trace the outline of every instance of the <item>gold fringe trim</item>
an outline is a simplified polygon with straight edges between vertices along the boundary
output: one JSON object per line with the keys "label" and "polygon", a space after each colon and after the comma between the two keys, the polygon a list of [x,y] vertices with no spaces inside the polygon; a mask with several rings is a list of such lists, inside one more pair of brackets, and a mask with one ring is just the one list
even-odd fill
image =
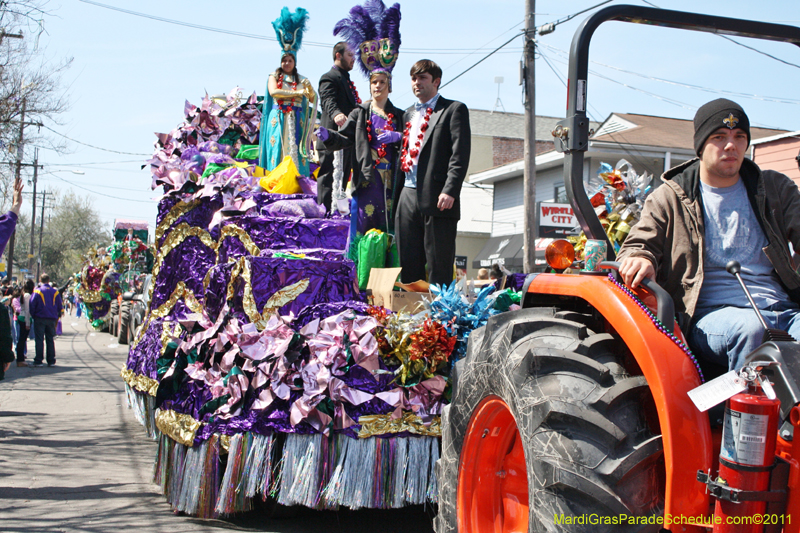
{"label": "gold fringe trim", "polygon": [[157,380],[152,379],[142,375],[136,374],[131,370],[127,369],[123,369],[120,375],[126,383],[134,389],[154,397],[156,396],[157,389],[159,384]]}
{"label": "gold fringe trim", "polygon": [[202,423],[194,419],[193,417],[170,410],[165,410],[157,412],[156,419],[156,427],[164,434],[175,441],[191,448],[197,431],[201,427]]}
{"label": "gold fringe trim", "polygon": [[423,422],[421,418],[412,412],[404,412],[401,418],[397,419],[392,419],[390,414],[384,415],[366,415],[359,417],[358,422],[362,427],[358,434],[358,438],[366,438],[393,433],[410,432],[418,435],[440,437],[441,435],[441,418],[438,416],[434,417],[430,425],[426,426]]}

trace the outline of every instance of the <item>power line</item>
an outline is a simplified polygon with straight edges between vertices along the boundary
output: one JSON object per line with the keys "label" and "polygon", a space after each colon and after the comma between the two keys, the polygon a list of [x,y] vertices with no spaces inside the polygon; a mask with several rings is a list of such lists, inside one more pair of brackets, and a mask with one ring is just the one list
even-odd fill
{"label": "power line", "polygon": [[[482,51],[487,50],[486,46],[492,43],[497,40],[510,31],[514,29],[525,21],[523,20],[516,23],[489,41],[485,43],[480,47],[472,50],[462,58],[447,66],[446,69],[452,68],[456,65],[465,60],[469,56]],[[507,53],[520,53],[524,49],[520,48],[518,49],[508,50]]]}
{"label": "power line", "polygon": [[[785,64],[796,68],[800,68],[800,65],[786,61],[782,59],[767,53],[745,44],[739,42],[727,36],[719,34],[714,34],[742,47],[758,53]],[[656,8],[661,8],[653,3],[646,0],[642,0],[644,3]]]}
{"label": "power line", "polygon": [[485,56],[469,67],[450,80],[446,83],[441,85],[438,90],[440,90],[454,81],[487,59],[491,56],[496,52],[522,35],[522,32],[516,34],[510,39]]}
{"label": "power line", "polygon": [[547,30],[546,33],[549,33],[553,31],[557,25],[561,24],[570,20],[582,14],[592,10],[608,3],[613,0],[604,0],[604,1],[587,8],[575,13],[568,15],[557,20],[537,27],[537,33],[544,34],[543,31]]}
{"label": "power line", "polygon": [[770,54],[757,49],[748,45],[739,42],[727,36],[723,35],[718,35],[718,36],[727,40],[742,47],[758,53],[765,56],[782,63],[796,68],[800,68],[800,65],[787,61]]}
{"label": "power line", "polygon": [[[135,153],[119,151],[115,150],[108,149],[96,146],[74,139],[63,134],[45,125],[40,126],[64,138],[82,145],[95,149],[107,152],[115,153],[123,155],[134,155],[146,157],[150,157],[152,154]],[[80,0],[83,1],[88,1],[86,0]]]}
{"label": "power line", "polygon": [[[131,188],[126,188],[114,186],[106,185],[101,185],[93,183],[79,182],[71,182],[77,185],[77,183],[94,186],[95,187],[107,188],[117,190],[136,192],[146,192],[144,189],[140,188],[135,189]],[[41,176],[46,175],[56,177],[52,172],[47,172],[39,175]]]}
{"label": "power line", "polygon": [[[170,24],[182,26],[201,30],[254,39],[270,41],[278,41],[275,37],[247,33],[217,28],[170,19],[165,18],[125,9],[89,0],[80,0],[81,2],[93,5],[99,7],[135,16],[149,19]],[[322,46],[329,47],[333,45],[322,43],[317,43],[304,40],[303,44],[309,46]]]}
{"label": "power line", "polygon": [[79,185],[74,183],[59,176],[54,175],[52,176],[70,185],[89,192],[93,194],[110,198],[120,200],[141,203],[147,203],[153,205],[153,202],[148,200],[139,200],[128,198],[118,197],[98,192]]}
{"label": "power line", "polygon": [[[655,77],[592,60],[591,63],[652,81],[658,81],[658,82],[715,94],[726,94],[732,96],[747,98],[763,101],[790,104],[799,104],[800,100],[781,97],[764,96],[752,94],[735,92],[722,89],[717,89],[661,78]],[[558,53],[563,57],[568,56],[567,52],[556,47],[542,43],[537,43],[538,45],[543,46]]]}
{"label": "power line", "polygon": [[117,164],[138,163],[142,163],[142,160],[139,159],[135,160],[112,161],[98,162],[76,163],[58,163],[59,166],[78,166],[76,167],[85,166],[103,164]]}
{"label": "power line", "polygon": [[[567,83],[563,78],[560,72],[557,71],[548,58],[542,51],[540,47],[538,42],[534,44],[539,52],[539,57],[544,60],[547,65],[556,76],[565,88],[569,87]],[[592,109],[597,115],[597,116],[590,116],[590,120],[591,119],[597,122],[601,121],[597,118],[600,114],[598,110],[591,104],[589,105]]]}
{"label": "power line", "polygon": [[[130,15],[175,25],[201,30],[246,38],[276,42],[276,38],[272,36],[247,33],[208,26],[152,15],[145,13],[125,9],[91,0],[78,0],[84,3]],[[405,47],[404,52],[427,53],[458,54],[462,52],[474,53],[473,49],[466,48],[462,49],[454,48],[437,49],[423,48],[413,48]],[[328,48],[332,48],[335,43],[327,43],[304,40],[303,45],[308,46]]]}
{"label": "power line", "polygon": [[[588,70],[588,72],[594,76],[607,80],[622,86],[674,105],[691,110],[696,110],[697,107],[674,99],[656,94],[625,83],[610,77],[601,74],[593,70]],[[553,59],[562,64],[567,64],[563,61],[560,61]]]}

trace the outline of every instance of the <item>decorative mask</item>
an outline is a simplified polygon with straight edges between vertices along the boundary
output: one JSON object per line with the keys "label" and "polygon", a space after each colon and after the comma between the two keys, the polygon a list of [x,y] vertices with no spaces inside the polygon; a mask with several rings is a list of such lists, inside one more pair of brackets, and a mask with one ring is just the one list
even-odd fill
{"label": "decorative mask", "polygon": [[379,52],[380,46],[378,40],[369,40],[363,42],[359,45],[361,60],[366,67],[368,71],[371,71],[382,66],[379,57]]}
{"label": "decorative mask", "polygon": [[396,62],[398,57],[398,48],[394,42],[388,38],[383,38],[379,40],[380,46],[380,62],[382,66],[390,70],[392,69]]}

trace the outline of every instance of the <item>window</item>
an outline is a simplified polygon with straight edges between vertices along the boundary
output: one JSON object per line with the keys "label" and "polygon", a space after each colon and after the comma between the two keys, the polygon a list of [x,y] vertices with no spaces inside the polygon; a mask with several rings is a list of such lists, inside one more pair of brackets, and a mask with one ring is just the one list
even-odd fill
{"label": "window", "polygon": [[569,203],[569,202],[564,183],[560,183],[555,185],[554,190],[554,202],[559,203]]}

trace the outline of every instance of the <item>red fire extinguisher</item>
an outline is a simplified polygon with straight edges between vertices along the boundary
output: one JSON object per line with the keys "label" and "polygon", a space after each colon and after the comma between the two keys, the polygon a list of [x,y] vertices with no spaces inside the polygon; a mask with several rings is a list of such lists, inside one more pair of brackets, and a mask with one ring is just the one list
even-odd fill
{"label": "red fire extinguisher", "polygon": [[[748,383],[748,389],[732,397],[727,401],[719,463],[718,482],[731,488],[746,491],[765,491],[769,489],[770,476],[775,460],[775,450],[780,419],[779,410],[780,405],[768,380],[760,375],[754,367],[744,367],[740,374]],[[714,532],[735,532],[739,533],[763,531],[763,524],[751,518],[765,513],[767,503],[763,501],[750,501],[736,502],[725,499],[716,499]]]}

